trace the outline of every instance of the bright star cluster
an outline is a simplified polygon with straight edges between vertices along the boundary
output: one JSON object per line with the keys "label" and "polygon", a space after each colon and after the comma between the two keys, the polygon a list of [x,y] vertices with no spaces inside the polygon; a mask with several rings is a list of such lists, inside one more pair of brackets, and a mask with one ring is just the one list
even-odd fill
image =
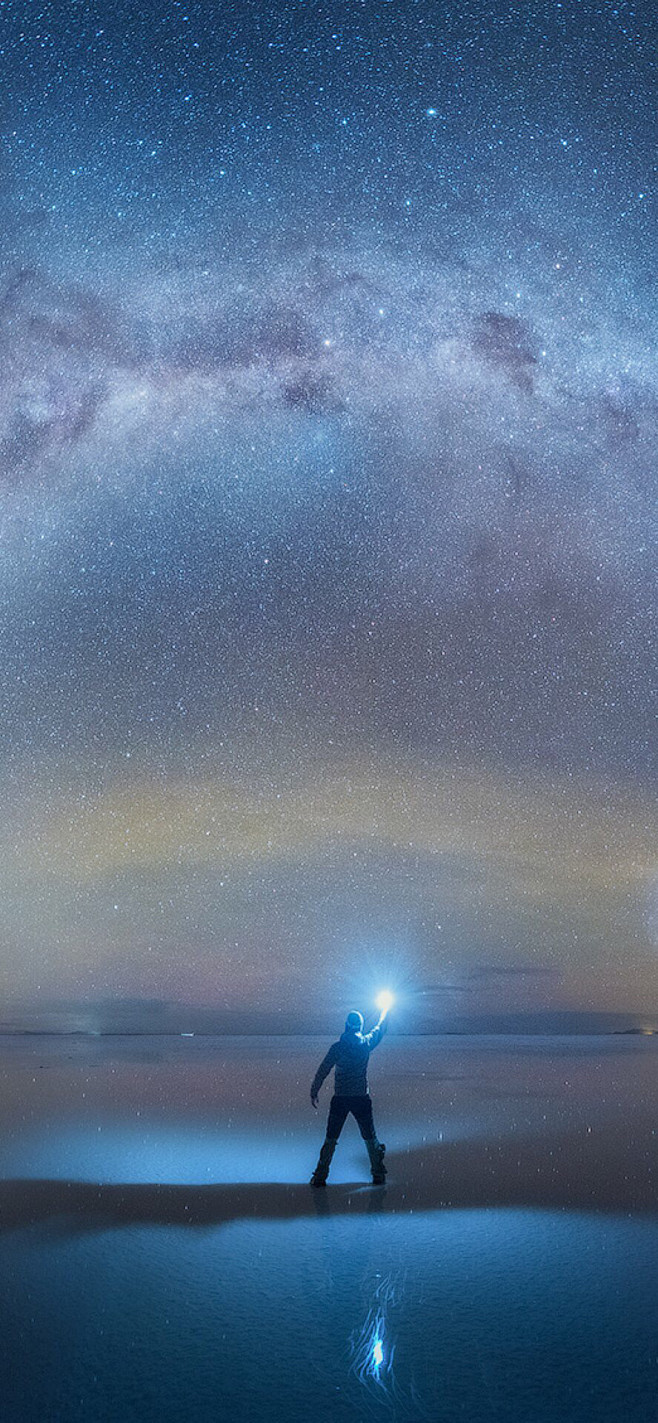
{"label": "bright star cluster", "polygon": [[426,0],[392,3],[146,3],[4,3],[0,40],[9,114],[0,139],[6,176],[0,280],[0,466],[2,710],[2,1022],[178,1025],[183,1004],[202,1026],[298,1026],[289,1004],[302,993],[310,1025],[383,982],[406,985],[407,1022],[429,1026],[658,1010],[655,773],[656,362],[654,61],[650,7],[621,1],[439,6]]}

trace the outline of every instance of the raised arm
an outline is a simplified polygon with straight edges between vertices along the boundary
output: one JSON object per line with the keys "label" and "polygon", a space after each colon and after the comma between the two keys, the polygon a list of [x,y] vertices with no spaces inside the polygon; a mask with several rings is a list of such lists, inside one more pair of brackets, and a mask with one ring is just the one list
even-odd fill
{"label": "raised arm", "polygon": [[380,1018],[377,1024],[365,1038],[368,1047],[371,1051],[378,1046],[388,1027],[388,1008],[381,1013]]}
{"label": "raised arm", "polygon": [[333,1043],[317,1070],[312,1083],[310,1091],[311,1100],[314,1107],[317,1107],[317,1099],[320,1088],[325,1079],[336,1063],[336,1056],[338,1044]]}

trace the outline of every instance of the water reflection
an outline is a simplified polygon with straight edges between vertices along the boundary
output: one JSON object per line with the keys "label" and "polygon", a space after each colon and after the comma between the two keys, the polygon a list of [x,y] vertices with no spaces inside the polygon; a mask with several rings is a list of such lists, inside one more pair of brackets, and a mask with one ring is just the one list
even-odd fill
{"label": "water reflection", "polygon": [[[307,1423],[312,1417],[348,1423],[384,1415],[400,1423],[454,1423],[455,1418],[559,1423],[652,1423],[655,1418],[658,1248],[658,1139],[655,1132],[656,1039],[618,1043],[526,1046],[435,1043],[399,1046],[406,1072],[390,1075],[382,1097],[396,1125],[385,1190],[364,1184],[360,1137],[342,1160],[346,1176],[319,1193],[306,1185],[317,1142],[303,1075],[317,1048],[228,1043],[136,1064],[132,1045],[94,1045],[75,1054],[13,1044],[3,1064],[0,1122],[0,1275],[5,1281],[4,1363],[0,1361],[3,1422],[40,1423],[52,1417],[108,1423],[138,1415],[141,1423],[216,1423],[217,1409],[238,1423],[272,1416],[272,1400],[283,1423]],[[431,1058],[444,1074],[405,1073]],[[254,1370],[254,1347],[268,1367]]]}
{"label": "water reflection", "polygon": [[373,1380],[378,1387],[386,1389],[389,1382],[392,1382],[395,1347],[388,1326],[388,1311],[395,1299],[395,1291],[391,1276],[379,1280],[375,1289],[373,1303],[367,1314],[361,1329],[352,1334],[350,1341],[351,1369],[363,1384]]}

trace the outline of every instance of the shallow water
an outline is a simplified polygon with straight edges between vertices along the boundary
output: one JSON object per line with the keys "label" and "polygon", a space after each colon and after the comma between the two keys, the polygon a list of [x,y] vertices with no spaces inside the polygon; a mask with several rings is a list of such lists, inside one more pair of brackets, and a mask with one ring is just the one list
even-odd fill
{"label": "shallow water", "polygon": [[651,1039],[391,1039],[372,1062],[372,1091],[391,1169],[385,1192],[368,1187],[365,1154],[356,1130],[346,1127],[327,1192],[312,1192],[306,1183],[325,1124],[308,1106],[308,1081],[326,1045],[315,1039],[12,1039],[2,1044],[0,1293],[4,1344],[0,1369],[3,1420],[160,1420],[199,1419],[364,1420],[381,1415],[402,1420],[502,1420],[517,1423],[617,1423],[628,1413],[653,1423],[658,1375],[658,1212],[654,1204],[657,1043]]}

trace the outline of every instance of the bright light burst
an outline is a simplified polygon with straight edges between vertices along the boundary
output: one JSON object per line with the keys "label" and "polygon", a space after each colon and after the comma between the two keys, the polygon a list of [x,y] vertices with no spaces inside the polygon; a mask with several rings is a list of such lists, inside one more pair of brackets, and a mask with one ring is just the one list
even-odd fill
{"label": "bright light burst", "polygon": [[394,1000],[394,996],[390,991],[386,990],[380,993],[376,1000],[376,1005],[380,1010],[382,1014],[387,1013],[392,1007]]}

